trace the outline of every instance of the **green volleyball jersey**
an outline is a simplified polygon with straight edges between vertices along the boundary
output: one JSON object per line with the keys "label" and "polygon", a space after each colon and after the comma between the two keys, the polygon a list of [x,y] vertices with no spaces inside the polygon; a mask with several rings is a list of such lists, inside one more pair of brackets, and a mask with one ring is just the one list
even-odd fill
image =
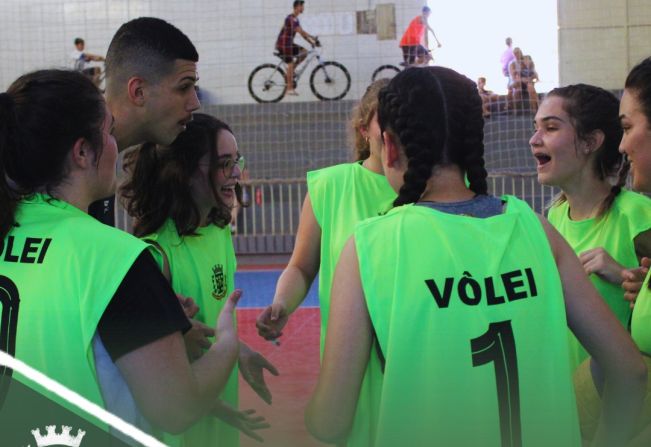
{"label": "green volleyball jersey", "polygon": [[325,338],[330,301],[330,291],[336,264],[347,240],[352,234],[356,224],[367,218],[376,216],[389,210],[396,195],[384,176],[369,170],[357,162],[338,165],[307,173],[307,185],[315,217],[322,231],[321,243],[319,279],[319,302],[321,314],[321,352]]}
{"label": "green volleyball jersey", "polygon": [[551,249],[539,219],[525,203],[513,197],[505,197],[506,209],[503,214],[484,219],[443,213],[427,207],[411,205],[396,208],[386,215],[360,223],[354,232],[362,285],[373,327],[386,360],[375,440],[377,446],[426,446],[435,441],[441,445],[484,446],[520,445],[525,446],[580,446],[580,435],[568,357],[566,317],[561,282]]}
{"label": "green volleyball jersey", "polygon": [[[359,221],[372,217],[389,210],[396,195],[384,176],[376,173],[362,166],[360,162],[338,165],[307,173],[308,189],[315,217],[322,231],[321,242],[319,281],[319,296],[321,320],[320,352],[323,352],[330,302],[331,285],[337,261],[344,246]],[[377,407],[376,403],[382,375],[377,356],[372,354],[363,380],[354,424],[347,443],[348,447],[365,446],[374,444],[369,436],[375,433],[373,408]]]}
{"label": "green volleyball jersey", "polygon": [[[599,219],[595,218],[574,221],[569,218],[569,204],[565,202],[551,208],[549,212],[549,221],[567,241],[578,255],[587,250],[600,247],[604,248],[615,261],[627,268],[633,268],[639,265],[633,241],[637,235],[651,228],[651,199],[640,194],[625,190],[620,192],[608,212]],[[624,292],[620,285],[608,282],[594,273],[588,277],[622,325],[627,327],[631,316],[631,310],[628,302],[623,299]],[[570,357],[573,370],[588,357],[588,353],[570,332]]]}
{"label": "green volleyball jersey", "polygon": [[639,293],[632,313],[631,330],[631,334],[633,339],[637,345],[639,350],[651,356],[651,291],[649,288],[649,282],[651,277],[651,273],[648,273]]}
{"label": "green volleyball jersey", "polygon": [[[166,254],[170,267],[172,287],[177,294],[193,298],[201,310],[194,318],[212,327],[216,324],[217,318],[224,304],[234,289],[234,276],[236,268],[236,262],[230,227],[220,228],[214,225],[197,228],[196,235],[179,237],[173,220],[168,220],[156,233],[146,236],[144,240],[154,241]],[[228,447],[239,445],[239,432],[231,426],[211,416],[207,416],[179,436],[166,435],[165,443],[187,447],[202,447],[206,445]],[[219,397],[233,406],[238,407],[238,369],[235,367],[223,392]]]}
{"label": "green volleyball jersey", "polygon": [[[10,340],[15,336],[15,352],[11,352],[11,343],[1,348],[27,364],[42,372],[100,406],[104,405],[95,371],[92,342],[99,320],[130,267],[147,245],[126,233],[102,224],[72,205],[45,195],[37,194],[19,203],[16,215],[17,226],[13,227],[0,246],[0,300],[2,310],[1,339]],[[83,417],[88,415],[36,385],[36,390]],[[17,374],[17,378],[29,386],[34,385]]]}

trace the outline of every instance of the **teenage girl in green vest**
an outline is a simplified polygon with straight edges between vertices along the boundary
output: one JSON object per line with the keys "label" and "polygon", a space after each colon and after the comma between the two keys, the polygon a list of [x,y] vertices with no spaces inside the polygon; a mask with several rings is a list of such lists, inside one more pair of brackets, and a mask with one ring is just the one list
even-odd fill
{"label": "teenage girl in green vest", "polygon": [[[353,113],[352,124],[357,161],[333,166],[307,173],[308,191],[302,209],[294,250],[287,266],[279,278],[272,304],[264,310],[257,320],[258,333],[267,339],[274,339],[280,336],[289,317],[303,301],[317,273],[319,274],[319,303],[321,319],[320,348],[322,352],[328,325],[328,317],[330,302],[330,290],[335,267],[343,246],[358,222],[388,210],[395,195],[382,172],[380,160],[380,139],[376,113],[378,91],[389,81],[382,79],[370,85]],[[373,443],[368,437],[372,433],[370,411],[373,392],[381,378],[377,356],[372,356],[365,378],[354,427],[347,442],[348,446],[366,446]]]}
{"label": "teenage girl in green vest", "polygon": [[199,360],[191,364],[188,360],[182,334],[190,326],[177,299],[142,241],[98,222],[87,214],[88,204],[114,192],[117,149],[113,131],[113,120],[100,91],[82,74],[67,71],[45,70],[21,76],[0,97],[0,273],[0,293],[2,301],[2,335],[11,342],[1,348],[102,407],[105,403],[93,357],[97,350],[107,351],[113,366],[118,368],[141,412],[154,427],[172,432],[181,432],[211,411],[226,383],[238,354],[237,334],[233,324],[234,307],[241,293],[232,293],[215,328],[219,339]]}
{"label": "teenage girl in green vest", "polygon": [[[613,94],[595,86],[579,84],[553,89],[542,103],[535,117],[536,130],[530,140],[532,152],[537,162],[538,181],[542,184],[561,188],[561,192],[549,211],[548,219],[576,252],[593,284],[623,326],[628,327],[631,314],[629,303],[624,300],[622,287],[622,270],[638,266],[641,258],[651,254],[651,198],[623,189],[629,169],[618,149],[622,133],[619,121],[619,102]],[[573,369],[577,368],[588,356],[586,350],[570,335],[570,352]]]}
{"label": "teenage girl in green vest", "polygon": [[[634,189],[646,193],[651,192],[651,121],[651,58],[647,58],[635,67],[628,76],[619,109],[619,119],[624,132],[620,145],[620,151],[626,155],[631,167]],[[631,322],[631,331],[633,339],[642,353],[647,366],[651,368],[651,292],[649,285],[647,258],[641,267],[629,270],[624,273],[625,280],[623,285],[630,300],[634,303]],[[601,404],[600,397],[594,388],[601,389],[602,385],[597,377],[595,385],[590,374],[580,369],[575,376],[575,381],[583,434],[585,439],[589,441],[593,436]],[[642,414],[636,423],[635,438],[627,445],[639,447],[651,445],[651,384],[649,382]]]}
{"label": "teenage girl in green vest", "polygon": [[[127,183],[121,188],[129,214],[135,218],[134,233],[159,248],[160,264],[176,294],[194,298],[199,308],[195,325],[208,329],[212,327],[234,286],[236,262],[230,229],[231,211],[236,202],[242,202],[239,180],[245,159],[239,153],[236,140],[228,125],[209,115],[196,113],[182,134],[169,146],[145,144],[126,156],[125,165],[131,175]],[[221,397],[225,404],[215,413],[223,422],[209,416],[183,434],[183,446],[202,446],[211,443],[221,446],[239,445],[238,429],[255,438],[262,440],[254,431],[267,426],[262,419],[248,412],[235,411],[238,405],[238,375],[236,366]],[[239,368],[243,377],[267,403],[271,403],[271,395],[263,380],[263,367],[277,375],[275,368],[263,357],[240,342]],[[199,358],[203,352],[200,348],[192,357]],[[211,345],[208,339],[204,338],[205,349]],[[215,335],[210,331],[204,335]]]}
{"label": "teenage girl in green vest", "polygon": [[602,366],[606,379],[605,408],[598,438],[606,445],[621,445],[639,409],[647,371],[624,328],[617,322],[589,282],[575,254],[558,233],[523,202],[510,196],[501,200],[488,196],[483,157],[483,125],[481,102],[473,82],[449,69],[433,67],[404,70],[380,92],[378,114],[383,137],[382,164],[389,183],[398,194],[393,211],[359,224],[342,252],[335,274],[328,331],[319,382],[306,412],[306,424],[315,437],[332,442],[344,439],[351,424],[364,371],[374,335],[385,363],[375,445],[430,445],[435,440],[443,445],[581,445],[569,365],[566,323]]}

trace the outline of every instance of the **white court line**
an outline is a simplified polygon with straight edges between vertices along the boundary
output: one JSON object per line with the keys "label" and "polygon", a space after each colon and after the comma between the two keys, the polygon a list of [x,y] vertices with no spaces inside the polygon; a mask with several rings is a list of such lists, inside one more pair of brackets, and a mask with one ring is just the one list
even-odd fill
{"label": "white court line", "polygon": [[76,407],[93,416],[130,438],[147,447],[166,447],[166,445],[120,418],[49,377],[29,366],[23,362],[0,350],[0,365],[6,366],[19,373],[50,391]]}

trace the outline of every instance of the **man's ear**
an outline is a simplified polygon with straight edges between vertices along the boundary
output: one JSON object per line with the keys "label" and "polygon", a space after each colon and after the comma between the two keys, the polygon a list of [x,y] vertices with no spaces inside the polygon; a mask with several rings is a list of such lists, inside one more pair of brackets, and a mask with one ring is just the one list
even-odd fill
{"label": "man's ear", "polygon": [[128,80],[127,85],[127,91],[129,100],[134,104],[138,106],[143,106],[145,102],[144,87],[145,89],[145,81],[141,78],[137,77],[133,77]]}
{"label": "man's ear", "polygon": [[86,169],[94,165],[95,159],[95,154],[87,140],[84,138],[78,138],[75,142],[71,151],[71,160],[74,167],[81,169]]}

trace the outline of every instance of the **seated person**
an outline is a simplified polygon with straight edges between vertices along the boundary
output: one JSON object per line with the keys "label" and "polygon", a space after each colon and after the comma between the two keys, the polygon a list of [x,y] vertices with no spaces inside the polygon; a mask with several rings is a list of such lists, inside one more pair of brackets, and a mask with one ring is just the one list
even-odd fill
{"label": "seated person", "polygon": [[479,77],[477,82],[477,86],[478,92],[482,100],[482,110],[484,118],[490,117],[491,113],[491,104],[498,104],[499,96],[492,91],[485,88],[486,82],[486,77]]}
{"label": "seated person", "polygon": [[87,64],[92,61],[99,62],[105,61],[105,57],[85,52],[85,41],[81,38],[76,38],[74,41],[75,49],[71,54],[72,64],[73,64],[72,68],[77,71],[81,72],[92,80],[97,87],[100,83],[101,69],[99,66],[87,67]]}
{"label": "seated person", "polygon": [[538,106],[538,97],[535,88],[535,83],[539,81],[535,65],[530,55],[525,55],[522,60],[521,71],[521,79],[523,84],[526,84],[526,88],[528,93],[530,108],[533,113],[537,112]]}

